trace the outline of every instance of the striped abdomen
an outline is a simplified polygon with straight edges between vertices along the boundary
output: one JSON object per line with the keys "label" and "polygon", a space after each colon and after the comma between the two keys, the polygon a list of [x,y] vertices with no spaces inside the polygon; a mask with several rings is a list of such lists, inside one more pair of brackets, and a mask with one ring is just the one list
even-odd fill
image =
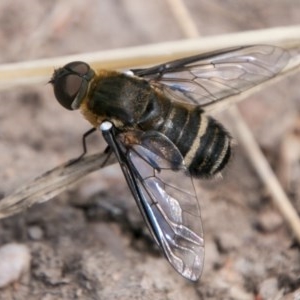
{"label": "striped abdomen", "polygon": [[83,113],[88,120],[96,127],[105,119],[111,120],[114,124],[121,132],[130,129],[140,129],[146,131],[156,130],[166,135],[179,149],[192,176],[201,177],[208,177],[217,173],[223,169],[230,157],[230,146],[231,138],[224,128],[216,121],[213,118],[205,116],[199,106],[173,101],[160,92],[156,90],[146,81],[115,72],[107,71],[103,71],[104,75],[94,83],[93,88],[90,93],[90,97],[81,105]]}
{"label": "striped abdomen", "polygon": [[164,120],[156,129],[166,135],[178,148],[184,158],[185,163],[189,170],[192,176],[199,177],[208,177],[217,173],[223,169],[230,158],[231,152],[231,138],[222,125],[220,124],[212,118],[204,115],[200,107],[189,107],[177,103],[173,103],[168,107],[168,112]]}

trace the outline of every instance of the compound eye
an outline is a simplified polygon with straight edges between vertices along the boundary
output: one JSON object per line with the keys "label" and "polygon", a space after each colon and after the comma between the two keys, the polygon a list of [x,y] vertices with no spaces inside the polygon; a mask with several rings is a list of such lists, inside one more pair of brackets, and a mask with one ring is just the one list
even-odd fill
{"label": "compound eye", "polygon": [[67,109],[73,110],[72,104],[79,95],[85,95],[85,91],[81,91],[87,87],[82,82],[86,80],[83,76],[87,75],[90,70],[89,65],[83,62],[78,61],[69,63],[63,67],[55,71],[50,83],[52,83],[54,89],[54,93],[56,98],[61,105]]}

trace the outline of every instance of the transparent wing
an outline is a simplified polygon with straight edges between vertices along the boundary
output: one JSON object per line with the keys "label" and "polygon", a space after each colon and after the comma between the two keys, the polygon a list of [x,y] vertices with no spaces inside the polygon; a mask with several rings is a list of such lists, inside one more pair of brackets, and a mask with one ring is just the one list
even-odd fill
{"label": "transparent wing", "polygon": [[[203,268],[204,248],[203,232],[198,201],[193,184],[192,179],[184,165],[183,159],[180,153],[176,147],[167,137],[160,133],[156,132],[149,132],[136,135],[136,132],[129,132],[117,138],[120,148],[124,155],[123,163],[121,163],[125,176],[137,203],[153,236],[163,251],[166,257],[173,267],[183,276],[188,279],[196,281],[200,276]],[[126,144],[126,140],[136,141],[132,143]]]}
{"label": "transparent wing", "polygon": [[218,101],[233,95],[238,94],[254,86],[275,76],[284,68],[290,59],[290,53],[286,50],[275,46],[263,45],[238,47],[202,54],[173,61],[150,68],[132,70],[135,75],[149,80],[151,84],[163,92],[167,97],[172,98],[178,101],[187,101],[205,107]]}
{"label": "transparent wing", "polygon": [[75,182],[86,175],[99,169],[105,166],[116,162],[115,157],[109,157],[109,153],[102,153],[103,152],[88,156],[85,156],[80,159],[74,159],[46,172],[29,183],[17,189],[13,192],[0,200],[0,219],[20,212],[28,208],[34,204],[44,202],[49,200],[68,188],[70,184]]}

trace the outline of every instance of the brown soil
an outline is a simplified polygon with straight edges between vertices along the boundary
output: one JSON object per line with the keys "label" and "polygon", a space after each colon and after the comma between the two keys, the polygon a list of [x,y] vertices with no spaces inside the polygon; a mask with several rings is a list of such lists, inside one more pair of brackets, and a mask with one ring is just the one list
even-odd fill
{"label": "brown soil", "polygon": [[[300,293],[300,261],[299,248],[291,232],[272,203],[271,198],[241,148],[236,146],[233,160],[223,175],[223,180],[200,183],[203,190],[200,200],[206,247],[205,268],[201,279],[196,285],[187,282],[174,272],[161,255],[150,237],[118,166],[111,167],[90,175],[52,201],[32,207],[24,213],[0,221],[0,245],[15,242],[26,244],[32,254],[31,269],[16,283],[0,290],[0,299],[210,299],[295,299]],[[40,1],[2,0],[0,6],[0,43],[2,63],[85,52],[176,40],[184,38],[166,3],[162,1],[116,1],[106,0]],[[49,84],[1,91],[0,132],[0,194],[5,195],[27,181],[81,153],[81,135],[91,126],[78,114],[69,112],[61,108],[54,99],[52,90]],[[300,100],[299,89],[300,76],[296,75],[242,103],[240,107],[257,140],[290,196],[295,207],[300,211],[299,160],[294,161],[288,149],[299,147]],[[300,5],[298,0],[275,0],[213,1],[189,0],[187,4],[202,36],[288,25],[299,24]],[[94,150],[104,149],[105,145],[97,135],[89,140]],[[234,133],[234,124],[222,113],[220,120]]]}

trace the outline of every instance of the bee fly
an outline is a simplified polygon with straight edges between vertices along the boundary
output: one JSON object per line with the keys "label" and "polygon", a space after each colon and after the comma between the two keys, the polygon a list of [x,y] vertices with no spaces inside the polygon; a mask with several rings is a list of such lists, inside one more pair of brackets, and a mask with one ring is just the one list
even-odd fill
{"label": "bee fly", "polygon": [[[155,240],[172,266],[185,278],[195,281],[201,276],[204,257],[204,243],[199,204],[192,181],[193,178],[208,178],[220,172],[228,162],[231,152],[231,138],[223,126],[205,113],[211,106],[229,97],[242,92],[274,76],[281,71],[290,59],[289,52],[276,46],[258,45],[233,48],[197,55],[142,69],[134,69],[127,73],[105,70],[93,70],[87,63],[78,61],[72,62],[55,71],[51,80],[56,98],[61,105],[70,110],[80,109],[85,118],[96,128],[101,130],[110,150],[108,154],[112,152],[116,155],[135,200]],[[180,178],[179,183],[174,178]]]}

